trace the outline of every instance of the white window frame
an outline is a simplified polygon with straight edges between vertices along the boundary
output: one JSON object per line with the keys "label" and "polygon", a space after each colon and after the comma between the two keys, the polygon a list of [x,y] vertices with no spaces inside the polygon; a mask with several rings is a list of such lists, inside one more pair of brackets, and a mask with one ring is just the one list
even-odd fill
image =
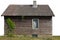
{"label": "white window frame", "polygon": [[[38,29],[39,27],[39,19],[37,18],[33,18],[32,21],[32,29]],[[33,28],[33,19],[38,19],[38,28]]]}

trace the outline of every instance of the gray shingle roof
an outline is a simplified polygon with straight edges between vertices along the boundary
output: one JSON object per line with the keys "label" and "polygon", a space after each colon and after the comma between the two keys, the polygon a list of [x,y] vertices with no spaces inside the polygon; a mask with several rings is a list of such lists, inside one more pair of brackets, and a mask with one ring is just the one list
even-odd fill
{"label": "gray shingle roof", "polygon": [[39,7],[35,8],[31,7],[34,5],[9,5],[8,7],[2,15],[3,16],[54,16],[54,15],[52,11],[48,5],[36,5]]}

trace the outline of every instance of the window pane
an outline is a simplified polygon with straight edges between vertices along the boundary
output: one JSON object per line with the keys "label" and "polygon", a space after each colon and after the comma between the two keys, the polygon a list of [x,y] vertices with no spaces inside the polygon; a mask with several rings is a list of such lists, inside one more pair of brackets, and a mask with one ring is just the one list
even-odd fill
{"label": "window pane", "polygon": [[33,29],[34,29],[38,28],[38,19],[34,19],[32,20],[33,24],[31,25],[33,25]]}

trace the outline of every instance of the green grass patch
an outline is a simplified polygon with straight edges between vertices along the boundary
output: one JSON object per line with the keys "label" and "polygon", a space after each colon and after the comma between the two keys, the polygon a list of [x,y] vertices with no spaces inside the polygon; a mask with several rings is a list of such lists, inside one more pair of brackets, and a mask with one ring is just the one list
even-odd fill
{"label": "green grass patch", "polygon": [[2,36],[0,36],[0,40],[60,40],[60,36],[54,36],[51,38],[47,38],[37,37],[33,37],[29,36],[19,35],[20,36],[15,35],[14,37]]}
{"label": "green grass patch", "polygon": [[60,36],[53,36],[52,39],[55,40],[60,40]]}

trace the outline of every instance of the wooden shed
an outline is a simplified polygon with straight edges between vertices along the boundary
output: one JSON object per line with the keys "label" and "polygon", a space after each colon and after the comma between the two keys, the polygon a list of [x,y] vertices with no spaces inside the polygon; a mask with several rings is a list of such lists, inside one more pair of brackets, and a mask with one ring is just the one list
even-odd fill
{"label": "wooden shed", "polygon": [[[6,23],[6,19],[9,18],[14,22],[16,26],[14,32],[15,34],[20,35],[24,35],[22,34],[29,35],[35,34],[38,35],[52,35],[52,16],[54,16],[53,12],[52,11],[48,5],[36,5],[36,0],[35,2],[34,0],[33,5],[9,5],[8,7],[2,15],[3,17],[4,15],[4,29],[5,35],[7,33],[7,29],[8,25]],[[23,19],[23,20],[22,21],[22,19]]]}

